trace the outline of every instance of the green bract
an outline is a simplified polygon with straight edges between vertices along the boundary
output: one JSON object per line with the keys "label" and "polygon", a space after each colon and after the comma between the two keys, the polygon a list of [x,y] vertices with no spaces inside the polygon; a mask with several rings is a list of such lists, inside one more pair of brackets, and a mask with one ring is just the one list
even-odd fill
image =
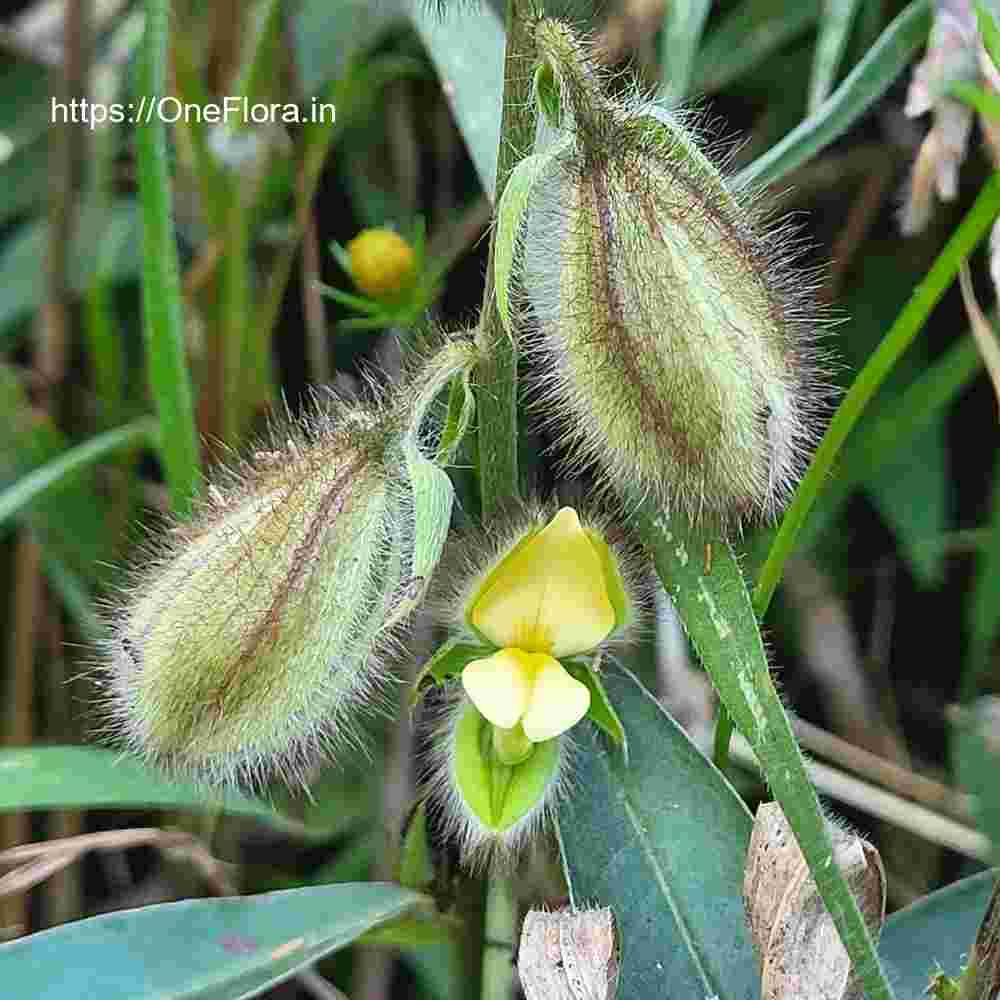
{"label": "green bract", "polygon": [[456,726],[454,740],[454,780],[467,808],[474,814],[475,820],[492,833],[505,833],[543,807],[550,789],[557,777],[560,754],[559,739],[535,744],[533,753],[522,763],[512,766],[501,763],[496,757],[493,747],[492,727],[468,701],[463,707]]}

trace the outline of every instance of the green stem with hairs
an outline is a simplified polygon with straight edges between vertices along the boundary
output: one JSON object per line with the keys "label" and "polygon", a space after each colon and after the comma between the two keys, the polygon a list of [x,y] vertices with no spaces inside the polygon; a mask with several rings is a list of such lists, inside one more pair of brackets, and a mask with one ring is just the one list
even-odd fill
{"label": "green stem with hairs", "polygon": [[[495,251],[495,238],[491,241],[479,334],[484,357],[476,372],[476,395],[478,416],[479,476],[483,520],[487,519],[509,500],[516,499],[519,493],[517,445],[517,346],[504,330],[496,303],[493,260]],[[528,0],[508,0],[503,102],[494,205],[498,202],[512,170],[530,150],[534,139],[535,119],[531,91],[535,57],[533,30],[534,13]]]}

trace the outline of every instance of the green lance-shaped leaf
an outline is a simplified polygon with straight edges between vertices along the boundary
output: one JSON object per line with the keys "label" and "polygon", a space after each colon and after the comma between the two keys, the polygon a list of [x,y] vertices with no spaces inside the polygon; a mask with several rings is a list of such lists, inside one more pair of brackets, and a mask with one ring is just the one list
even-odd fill
{"label": "green lance-shaped leaf", "polygon": [[411,0],[409,15],[438,72],[483,189],[492,198],[496,185],[498,148],[500,144],[505,34],[501,22],[489,7],[455,4],[440,18],[429,3]]}
{"label": "green lance-shaped leaf", "polygon": [[638,681],[619,666],[603,674],[609,700],[629,735],[631,754],[629,760],[590,726],[580,736],[572,789],[558,811],[558,827],[573,904],[606,905],[613,909],[622,941],[620,997],[717,997],[721,1000],[742,1000],[755,995],[759,979],[743,914],[742,890],[744,862],[752,824],[750,814],[735,791]]}
{"label": "green lance-shaped leaf", "polygon": [[71,923],[0,946],[0,970],[7,995],[52,1000],[74,1000],[84,994],[114,1000],[154,996],[163,1000],[236,1000],[257,996],[333,951],[346,946],[376,925],[394,918],[425,899],[417,893],[391,884],[357,883],[295,889],[239,898],[189,900],[108,914]]}
{"label": "green lance-shaped leaf", "polygon": [[[872,939],[840,869],[832,862],[833,848],[814,788],[808,778],[803,759],[771,677],[760,633],[740,568],[727,542],[690,524],[684,517],[671,518],[643,503],[636,509],[639,532],[651,553],[658,574],[718,692],[723,705],[758,756],[769,785],[789,821],[821,895],[870,1000],[889,1000],[893,995],[879,963]],[[706,545],[712,545],[712,560],[707,559]]]}

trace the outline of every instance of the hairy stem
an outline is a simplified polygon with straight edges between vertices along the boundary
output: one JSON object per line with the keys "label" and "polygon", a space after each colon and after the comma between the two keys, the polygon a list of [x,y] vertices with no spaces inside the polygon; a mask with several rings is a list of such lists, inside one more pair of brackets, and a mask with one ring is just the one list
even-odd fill
{"label": "hairy stem", "polygon": [[[476,375],[477,411],[479,415],[479,474],[483,519],[487,518],[509,500],[515,499],[519,492],[517,456],[517,346],[505,333],[496,304],[494,277],[495,230],[491,241],[479,336],[485,359],[478,367]],[[535,119],[531,98],[531,87],[535,56],[531,7],[528,0],[508,0],[503,105],[494,205],[498,202],[512,170],[530,150],[534,136]]]}

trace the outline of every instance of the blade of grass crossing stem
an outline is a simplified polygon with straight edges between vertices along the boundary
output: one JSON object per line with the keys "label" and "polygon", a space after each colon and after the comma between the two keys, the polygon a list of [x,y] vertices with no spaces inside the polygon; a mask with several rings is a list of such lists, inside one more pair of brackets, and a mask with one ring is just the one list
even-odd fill
{"label": "blade of grass crossing stem", "polygon": [[861,4],[860,0],[825,0],[821,16],[810,81],[808,107],[810,115],[820,107],[832,90],[841,61],[843,57],[856,15]]}
{"label": "blade of grass crossing stem", "polygon": [[845,441],[867,405],[901,356],[922,328],[934,307],[957,276],[960,266],[987,233],[1000,210],[1000,174],[994,174],[983,188],[974,204],[856,379],[838,408],[786,513],[760,573],[754,593],[754,608],[760,618],[765,613],[782,574],[786,560],[794,549],[798,535]]}
{"label": "blade of grass crossing stem", "polygon": [[67,476],[107,456],[120,449],[158,440],[156,420],[146,417],[97,435],[71,448],[20,478],[12,485],[0,493],[0,524],[18,513]]}
{"label": "blade of grass crossing stem", "polygon": [[[143,228],[143,324],[148,376],[160,424],[160,454],[173,510],[182,514],[188,511],[200,480],[200,460],[190,375],[186,364],[184,331],[179,282],[177,249],[172,220],[165,123],[154,114],[136,126],[137,160]],[[145,35],[142,48],[141,93],[148,101],[167,91],[165,85],[170,0],[147,0]]]}
{"label": "blade of grass crossing stem", "polygon": [[695,57],[700,43],[704,26],[711,4],[711,0],[672,0],[667,4],[662,31],[660,59],[662,90],[672,102],[683,100],[689,93]]}
{"label": "blade of grass crossing stem", "polygon": [[[827,827],[788,718],[773,683],[754,611],[736,558],[726,540],[706,535],[682,518],[671,519],[646,502],[637,506],[637,524],[666,592],[670,596],[726,710],[756,752],[769,786],[789,821],[818,888],[869,1000],[889,1000],[893,995],[880,964],[874,944],[842,872],[832,861],[833,849]],[[714,546],[711,562],[703,555],[708,544]]]}
{"label": "blade of grass crossing stem", "polygon": [[888,26],[864,58],[821,106],[774,146],[735,176],[733,183],[735,187],[764,186],[774,183],[807,161],[842,135],[883,95],[927,39],[932,19],[930,0],[914,0]]}

